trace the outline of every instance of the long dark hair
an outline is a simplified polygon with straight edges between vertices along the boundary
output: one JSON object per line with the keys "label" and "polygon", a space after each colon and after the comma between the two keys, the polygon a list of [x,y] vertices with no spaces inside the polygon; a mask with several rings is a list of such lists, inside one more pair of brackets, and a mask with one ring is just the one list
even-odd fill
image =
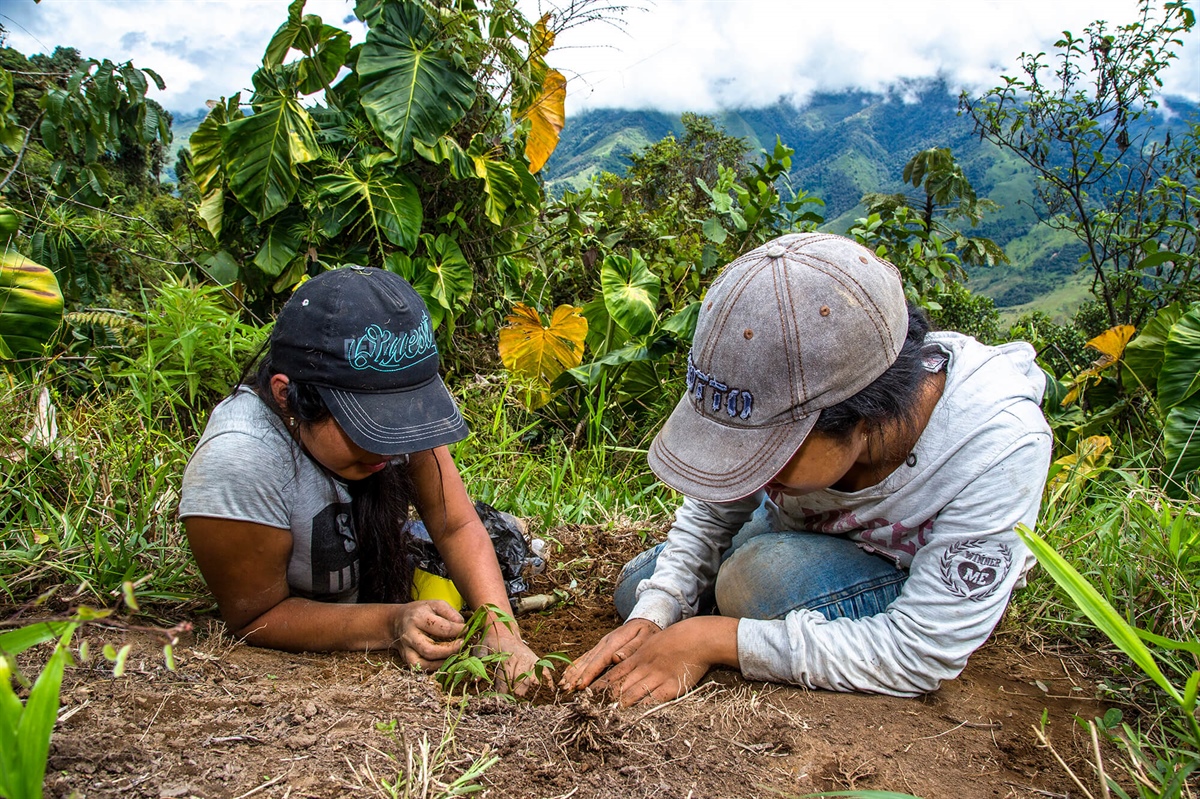
{"label": "long dark hair", "polygon": [[908,309],[908,328],[906,338],[894,363],[878,378],[864,389],[847,399],[822,411],[813,429],[818,432],[841,439],[848,437],[860,422],[865,422],[870,429],[878,430],[888,423],[898,421],[907,426],[915,425],[923,384],[930,374],[923,365],[923,348],[930,324],[923,311],[910,305]]}
{"label": "long dark hair", "polygon": [[[408,525],[416,489],[406,464],[389,463],[384,469],[364,479],[348,482],[360,567],[359,602],[405,603],[411,601],[413,570]],[[271,379],[278,371],[273,369],[268,351],[259,361],[251,380],[244,380],[282,421],[293,417],[299,425],[313,425],[331,419],[331,413],[314,386],[289,379],[285,407],[280,406],[271,389]]]}

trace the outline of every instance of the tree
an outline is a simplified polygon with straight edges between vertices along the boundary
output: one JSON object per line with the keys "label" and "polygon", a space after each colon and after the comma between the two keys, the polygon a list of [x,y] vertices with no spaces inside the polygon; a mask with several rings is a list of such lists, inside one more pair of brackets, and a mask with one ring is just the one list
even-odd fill
{"label": "tree", "polygon": [[905,165],[902,175],[904,183],[921,190],[917,195],[869,193],[862,198],[868,217],[858,219],[847,234],[890,260],[901,271],[909,301],[936,313],[942,310],[941,298],[961,306],[966,298],[964,289],[955,289],[954,284],[965,281],[967,276],[964,266],[991,266],[1009,261],[1002,249],[992,239],[967,236],[956,223],[965,220],[973,226],[980,222],[985,212],[997,208],[991,201],[979,198],[949,148],[930,148],[914,155]]}
{"label": "tree", "polygon": [[[151,249],[150,259],[165,260],[166,235],[140,217],[138,202],[153,203],[161,197],[157,176],[165,146],[171,141],[170,115],[146,95],[152,80],[161,90],[165,86],[153,70],[84,57],[72,48],[56,48],[52,54],[27,57],[8,47],[0,48],[0,192],[19,218],[25,237],[13,241],[33,259],[53,270],[66,298],[73,303],[93,301],[110,287],[115,275],[130,275],[129,284],[136,287],[139,267],[130,256],[136,250]],[[147,235],[156,241],[153,247],[141,246]],[[121,211],[114,214],[114,197]]]}
{"label": "tree", "polygon": [[[365,42],[351,48],[349,33],[303,11],[305,0],[295,0],[267,47],[247,102],[238,94],[216,103],[191,139],[191,157],[186,170],[199,193],[198,215],[212,239],[208,271],[222,282],[240,281],[250,295],[260,297],[287,290],[306,275],[330,266],[350,262],[383,266],[406,277],[425,299],[444,337],[474,300],[476,319],[492,307],[493,296],[475,299],[475,287],[499,269],[501,256],[528,248],[543,196],[535,174],[553,150],[563,123],[564,78],[544,60],[555,40],[554,26],[578,23],[578,18],[545,16],[531,23],[510,3],[434,2],[430,0],[359,0],[354,11],[369,27]],[[570,13],[587,17],[588,3],[575,3]]]}
{"label": "tree", "polygon": [[1113,28],[1101,20],[1088,26],[1080,38],[1065,31],[1049,64],[1045,53],[1021,54],[1019,75],[1003,77],[1004,83],[981,98],[960,97],[960,107],[972,119],[977,133],[1020,158],[1033,169],[1038,181],[1036,213],[1050,226],[1072,232],[1084,245],[1083,266],[1091,271],[1093,292],[1104,307],[1110,324],[1141,324],[1156,308],[1197,295],[1198,249],[1196,211],[1200,196],[1200,123],[1193,119],[1180,135],[1162,131],[1155,113],[1162,72],[1176,59],[1181,35],[1194,27],[1195,15],[1183,2],[1168,2],[1160,18],[1150,0],[1142,0],[1136,21]]}

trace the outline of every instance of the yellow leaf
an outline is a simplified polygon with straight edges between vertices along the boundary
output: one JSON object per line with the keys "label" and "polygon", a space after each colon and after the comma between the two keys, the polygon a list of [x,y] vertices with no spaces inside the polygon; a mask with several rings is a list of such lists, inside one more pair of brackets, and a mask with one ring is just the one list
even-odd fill
{"label": "yellow leaf", "polygon": [[531,383],[534,388],[527,397],[527,403],[532,407],[538,407],[549,400],[549,385],[564,371],[581,364],[588,322],[580,314],[581,309],[563,304],[553,312],[549,325],[544,325],[537,310],[518,303],[499,333],[499,351],[504,366],[515,375]]}
{"label": "yellow leaf", "polygon": [[548,28],[551,17],[551,13],[545,13],[534,26],[530,38],[530,61],[544,59],[548,52],[554,45],[556,36],[554,31]]}
{"label": "yellow leaf", "polygon": [[1087,342],[1086,346],[1101,352],[1108,359],[1105,365],[1118,361],[1123,355],[1124,349],[1135,333],[1135,327],[1131,325],[1120,325],[1109,329]]}
{"label": "yellow leaf", "polygon": [[525,153],[530,165],[530,172],[535,174],[540,171],[557,146],[565,120],[566,78],[559,72],[552,69],[547,71],[541,93],[528,108],[521,113],[521,119],[530,118],[531,127],[527,140]]}
{"label": "yellow leaf", "polygon": [[1111,439],[1107,436],[1096,435],[1080,440],[1076,445],[1076,452],[1058,459],[1053,463],[1060,468],[1047,483],[1047,492],[1059,492],[1067,486],[1080,487],[1089,479],[1105,469],[1111,456],[1107,454],[1111,447]]}

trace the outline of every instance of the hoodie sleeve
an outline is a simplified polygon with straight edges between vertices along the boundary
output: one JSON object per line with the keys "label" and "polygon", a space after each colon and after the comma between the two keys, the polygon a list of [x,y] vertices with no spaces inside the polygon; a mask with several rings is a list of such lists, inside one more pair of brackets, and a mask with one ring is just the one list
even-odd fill
{"label": "hoodie sleeve", "polygon": [[862,619],[827,619],[820,613],[800,609],[779,620],[741,620],[738,630],[738,649],[742,673],[749,678],[794,683],[813,688],[910,696],[928,692],[961,673],[970,654],[984,642],[1001,618],[1011,594],[1035,559],[1013,531],[1018,522],[1034,527],[1049,464],[1051,441],[1043,420],[1014,419],[1025,432],[999,451],[979,474],[937,514],[927,544],[916,553],[900,596],[882,613]]}
{"label": "hoodie sleeve", "polygon": [[686,498],[679,509],[663,550],[659,554],[653,575],[641,583],[637,590],[637,601],[629,617],[648,619],[663,628],[696,614],[700,597],[713,586],[723,553],[728,549],[734,536],[762,503],[765,493],[759,492],[744,499],[729,503],[717,504]]}

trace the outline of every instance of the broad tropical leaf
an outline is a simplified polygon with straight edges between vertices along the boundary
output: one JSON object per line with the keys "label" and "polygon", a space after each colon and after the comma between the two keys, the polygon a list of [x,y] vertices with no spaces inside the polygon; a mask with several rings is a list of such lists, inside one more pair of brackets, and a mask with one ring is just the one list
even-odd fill
{"label": "broad tropical leaf", "polygon": [[674,334],[682,341],[691,342],[694,337],[701,305],[701,301],[694,301],[674,315],[663,324],[663,329]]}
{"label": "broad tropical leaf", "polygon": [[53,271],[11,250],[0,255],[0,357],[12,357],[18,353],[40,353],[46,343],[53,335],[61,322],[63,311],[63,297]]}
{"label": "broad tropical leaf", "polygon": [[451,237],[445,234],[439,234],[436,239],[428,235],[423,237],[430,259],[426,264],[427,271],[433,274],[435,279],[431,292],[432,298],[445,309],[455,314],[463,308],[473,292],[473,271],[463,255],[458,243]]}
{"label": "broad tropical leaf", "polygon": [[221,125],[220,134],[224,156],[223,164],[230,189],[238,200],[260,224],[283,210],[295,196],[299,183],[296,166],[319,157],[319,148],[313,133],[312,121],[305,109],[292,97],[280,95],[258,107],[253,115]]}
{"label": "broad tropical leaf", "polygon": [[368,157],[365,163],[365,176],[353,169],[341,174],[322,176],[316,180],[323,201],[331,207],[330,225],[326,232],[334,236],[347,226],[368,224],[380,252],[386,249],[385,241],[410,251],[415,249],[422,224],[423,212],[418,192],[414,184],[399,171],[378,168],[382,165]]}
{"label": "broad tropical leaf", "polygon": [[1154,317],[1126,347],[1123,359],[1122,380],[1127,391],[1134,391],[1139,389],[1156,390],[1164,355],[1164,351],[1171,329],[1187,309],[1182,303],[1175,303],[1159,310]]}
{"label": "broad tropical leaf", "polygon": [[519,113],[519,119],[529,118],[531,126],[526,143],[525,154],[529,162],[529,171],[535,174],[541,170],[552,153],[556,149],[565,120],[566,78],[557,70],[547,70],[541,93],[530,107]]}
{"label": "broad tropical leaf", "polygon": [[496,226],[501,224],[508,209],[514,206],[527,197],[522,173],[529,174],[522,162],[509,162],[494,158],[494,152],[483,134],[475,134],[466,152],[473,162],[476,176],[483,179],[486,198],[485,213]]}
{"label": "broad tropical leaf", "polygon": [[390,149],[406,162],[412,158],[414,140],[433,141],[449,131],[465,114],[475,97],[474,79],[450,51],[442,50],[423,10],[415,2],[391,2],[384,6],[381,14],[369,32],[357,63],[362,105],[373,127]]}
{"label": "broad tropical leaf", "polygon": [[1128,343],[1135,332],[1135,328],[1131,325],[1120,325],[1109,329],[1088,341],[1086,346],[1098,351],[1111,362],[1120,360]]}
{"label": "broad tropical leaf", "polygon": [[254,263],[263,272],[271,277],[279,276],[287,265],[291,262],[298,251],[302,241],[289,229],[291,225],[281,220],[272,226],[254,259]]}
{"label": "broad tropical leaf", "polygon": [[336,77],[351,48],[350,36],[346,31],[324,24],[321,18],[315,15],[302,15],[304,0],[295,0],[290,4],[288,19],[274,34],[264,54],[263,64],[266,69],[273,69],[283,64],[288,53],[294,49],[308,56],[295,63],[300,93],[311,94],[328,87]]}
{"label": "broad tropical leaf", "polygon": [[1200,388],[1200,304],[1181,317],[1171,328],[1164,350],[1162,367],[1158,377],[1158,401],[1160,409],[1165,412],[1188,401]]}
{"label": "broad tropical leaf", "polygon": [[1098,383],[1103,372],[1120,362],[1127,344],[1136,331],[1132,325],[1120,325],[1110,329],[1088,341],[1086,346],[1100,352],[1101,356],[1087,369],[1080,372],[1074,377],[1071,388],[1062,402],[1063,407],[1068,406],[1076,401],[1082,392],[1089,384]]}
{"label": "broad tropical leaf", "polygon": [[293,0],[288,7],[288,19],[276,30],[268,44],[263,57],[263,66],[270,69],[281,65],[290,49],[294,47],[299,48],[296,43],[297,38],[304,32],[303,17],[303,10],[306,0]]}
{"label": "broad tropical leaf", "polygon": [[447,312],[433,297],[433,290],[437,279],[434,273],[426,268],[429,259],[411,257],[405,253],[393,252],[384,258],[384,267],[402,277],[410,283],[425,303],[433,328],[436,330],[444,320]]}
{"label": "broad tropical leaf", "polygon": [[1054,461],[1050,469],[1050,475],[1045,488],[1048,495],[1067,487],[1080,487],[1097,474],[1105,470],[1111,457],[1111,440],[1108,436],[1096,435],[1077,441],[1075,452],[1064,456]]}
{"label": "broad tropical leaf", "polygon": [[210,277],[216,282],[222,285],[228,285],[237,281],[239,274],[239,268],[237,262],[227,250],[220,250],[203,261],[201,265]]}
{"label": "broad tropical leaf", "polygon": [[191,154],[191,176],[201,196],[199,214],[206,227],[215,238],[219,237],[222,228],[224,197],[223,187],[224,183],[223,155],[220,128],[226,123],[243,117],[240,107],[240,93],[235,93],[227,102],[224,97],[217,103],[191,136],[189,142]]}
{"label": "broad tropical leaf", "polygon": [[499,351],[504,366],[511,372],[533,383],[536,387],[526,398],[527,404],[534,408],[544,405],[550,398],[549,386],[563,371],[578,366],[582,359],[588,324],[576,307],[563,304],[554,310],[549,325],[544,325],[536,309],[517,303],[499,334]]}
{"label": "broad tropical leaf", "polygon": [[1164,442],[1165,468],[1168,475],[1178,482],[1183,482],[1186,476],[1200,469],[1200,401],[1191,401],[1174,407],[1167,414],[1164,427]]}
{"label": "broad tropical leaf", "polygon": [[630,259],[613,253],[604,259],[601,274],[601,283],[605,306],[612,317],[624,330],[635,336],[649,332],[657,318],[656,311],[662,282],[647,266],[637,250],[632,250]]}
{"label": "broad tropical leaf", "polygon": [[446,136],[442,136],[432,145],[426,144],[420,141],[414,141],[414,149],[417,154],[433,163],[448,162],[451,174],[454,178],[461,180],[469,178],[478,177],[474,160],[467,155],[453,138]]}

